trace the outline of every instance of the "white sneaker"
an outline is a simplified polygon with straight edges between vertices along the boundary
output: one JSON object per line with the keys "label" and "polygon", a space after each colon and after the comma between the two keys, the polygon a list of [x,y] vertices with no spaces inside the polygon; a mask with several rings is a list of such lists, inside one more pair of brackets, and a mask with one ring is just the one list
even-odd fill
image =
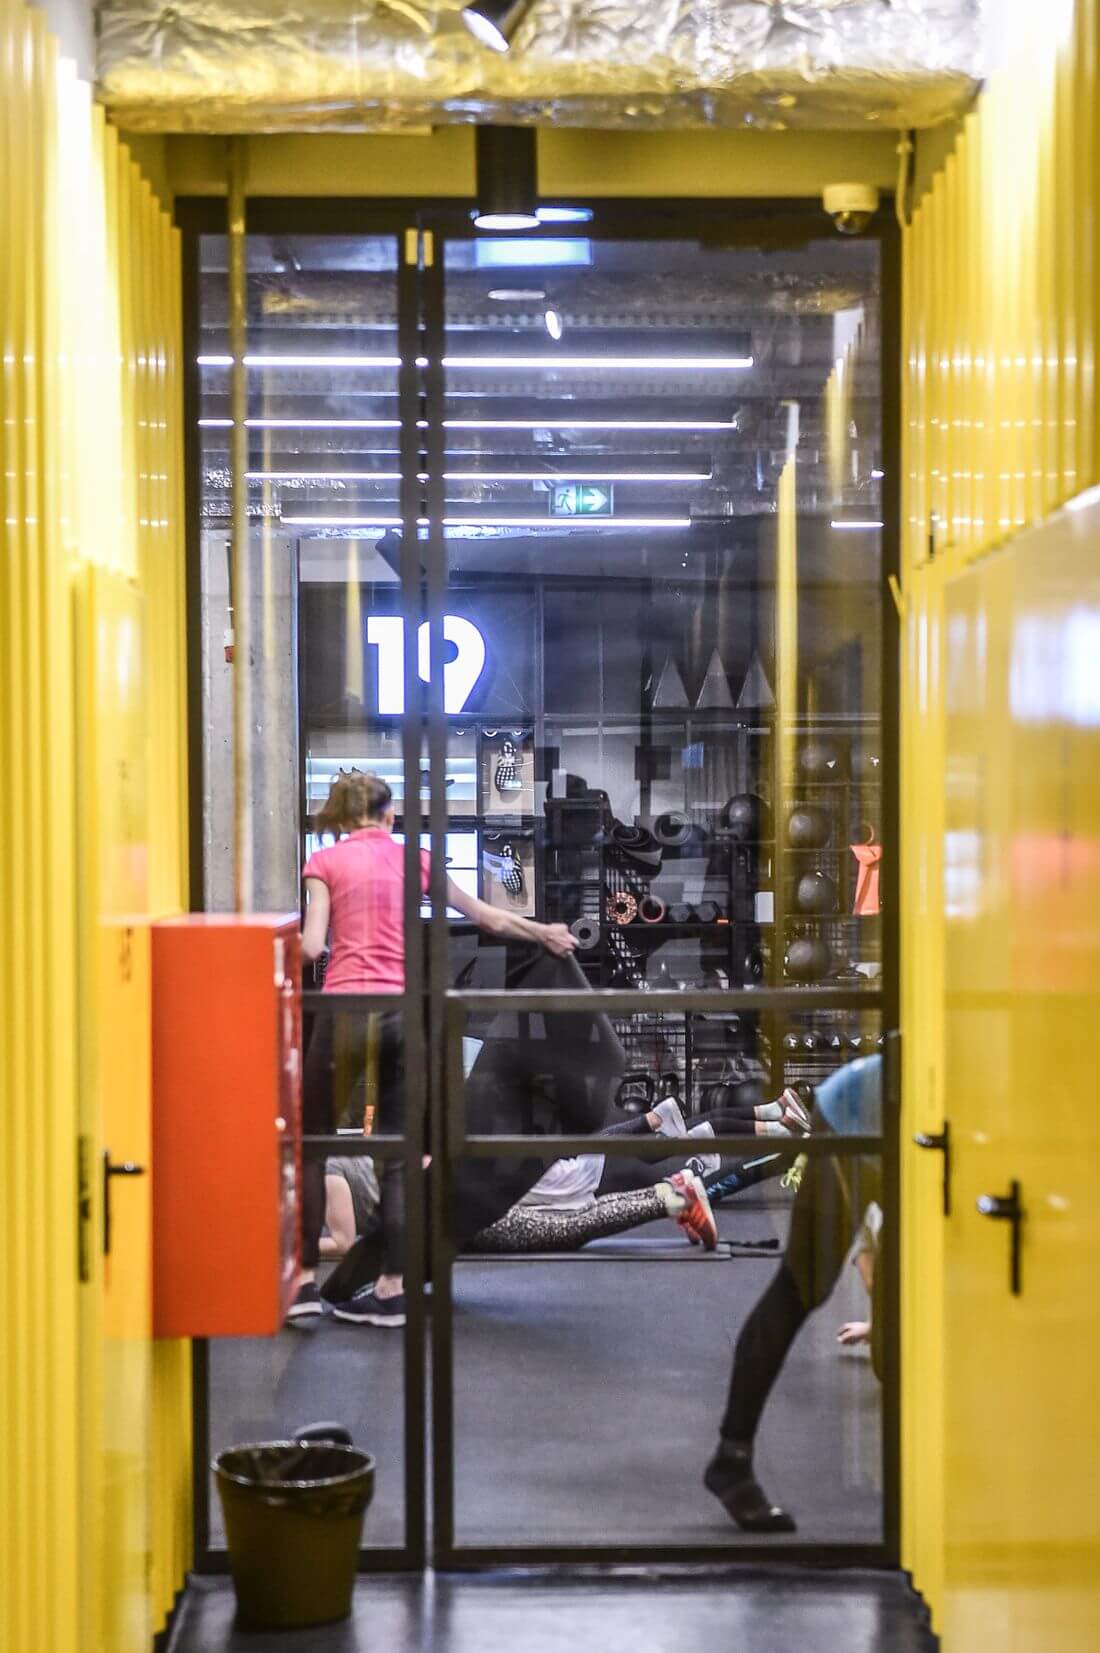
{"label": "white sneaker", "polygon": [[687,1133],[687,1127],[679,1105],[674,1097],[669,1096],[656,1105],[651,1111],[661,1119],[661,1124],[655,1133],[659,1136],[669,1138],[683,1138]]}
{"label": "white sneaker", "polygon": [[[689,1168],[693,1170],[700,1178],[717,1173],[721,1168],[721,1157],[715,1154],[693,1156],[687,1163]],[[714,1138],[714,1130],[710,1122],[704,1121],[692,1127],[687,1133],[688,1138]]]}

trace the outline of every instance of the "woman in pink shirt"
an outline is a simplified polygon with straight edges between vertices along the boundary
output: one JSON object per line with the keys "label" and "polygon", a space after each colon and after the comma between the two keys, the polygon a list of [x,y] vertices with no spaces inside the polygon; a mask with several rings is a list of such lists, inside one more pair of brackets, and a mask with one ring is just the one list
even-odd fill
{"label": "woman in pink shirt", "polygon": [[[379,776],[353,771],[339,774],[315,823],[320,832],[338,834],[336,842],[312,854],[303,872],[308,907],[302,932],[304,958],[316,960],[328,944],[331,954],[324,982],[325,993],[401,993],[404,989],[404,847],[393,839],[394,811],[390,788]],[[369,1051],[377,1057],[377,1127],[381,1134],[400,1134],[403,1128],[403,1039],[399,1010],[368,1018],[324,1014],[317,1019],[305,1062],[303,1081],[303,1128],[307,1134],[323,1134],[333,1130],[336,1097],[343,1101],[364,1082]],[[403,1282],[404,1210],[404,1167],[400,1158],[386,1157],[381,1179],[383,1249],[381,1270],[367,1301],[358,1293],[355,1320],[397,1328],[406,1324]],[[324,1162],[317,1160],[303,1166],[302,1272],[298,1293],[287,1317],[293,1324],[324,1312],[315,1279],[324,1214]],[[464,892],[448,878],[446,902],[489,934],[537,943],[561,958],[574,950],[576,943],[565,924],[547,925],[501,911]],[[429,857],[421,851],[421,886],[426,894],[429,882]]]}

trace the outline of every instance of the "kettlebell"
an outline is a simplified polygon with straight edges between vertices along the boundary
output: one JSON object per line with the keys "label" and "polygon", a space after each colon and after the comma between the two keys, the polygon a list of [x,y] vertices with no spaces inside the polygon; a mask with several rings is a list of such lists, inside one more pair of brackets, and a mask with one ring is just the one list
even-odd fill
{"label": "kettlebell", "polygon": [[637,1115],[651,1111],[653,1096],[652,1076],[644,1071],[637,1070],[624,1074],[619,1086],[616,1100],[620,1109],[628,1114]]}
{"label": "kettlebell", "polygon": [[822,809],[814,805],[804,805],[793,810],[788,818],[787,829],[788,842],[792,847],[800,849],[817,849],[823,847],[828,841],[830,829],[829,817]]}
{"label": "kettlebell", "polygon": [[828,949],[820,938],[811,936],[802,936],[790,941],[786,956],[786,971],[791,980],[802,982],[814,982],[823,978],[828,972],[830,961]]}
{"label": "kettlebell", "polygon": [[750,950],[745,957],[743,967],[743,979],[747,985],[759,984],[764,981],[767,971],[767,959],[765,951],[761,948],[757,947]]}
{"label": "kettlebell", "polygon": [[813,870],[801,876],[796,888],[795,902],[800,911],[818,916],[837,912],[838,899],[836,883],[821,870]]}
{"label": "kettlebell", "polygon": [[824,739],[808,742],[800,751],[798,760],[800,773],[809,780],[824,781],[840,778],[842,770],[842,751],[835,742]]}
{"label": "kettlebell", "polygon": [[753,793],[742,793],[731,798],[725,807],[724,818],[726,827],[735,841],[741,843],[757,842],[771,834],[771,811],[764,799]]}

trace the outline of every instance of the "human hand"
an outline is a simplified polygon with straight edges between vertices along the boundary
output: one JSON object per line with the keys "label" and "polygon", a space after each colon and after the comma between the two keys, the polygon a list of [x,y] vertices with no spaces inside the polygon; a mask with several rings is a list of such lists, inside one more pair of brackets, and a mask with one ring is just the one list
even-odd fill
{"label": "human hand", "polygon": [[556,957],[567,957],[576,950],[577,941],[567,926],[561,922],[542,926],[541,941],[545,949]]}
{"label": "human hand", "polygon": [[843,1346],[853,1346],[870,1342],[871,1322],[863,1321],[845,1323],[838,1331],[837,1342]]}

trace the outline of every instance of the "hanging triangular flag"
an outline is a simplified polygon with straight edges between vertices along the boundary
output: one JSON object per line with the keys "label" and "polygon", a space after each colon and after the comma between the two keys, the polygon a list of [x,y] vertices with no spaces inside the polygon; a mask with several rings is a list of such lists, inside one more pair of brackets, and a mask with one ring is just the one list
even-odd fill
{"label": "hanging triangular flag", "polygon": [[652,705],[653,709],[685,709],[689,707],[688,695],[681,676],[673,659],[667,656],[659,675],[653,692]]}
{"label": "hanging triangular flag", "polygon": [[775,698],[758,653],[753,653],[737,703],[738,709],[762,708],[774,706]]}
{"label": "hanging triangular flag", "polygon": [[696,709],[732,709],[734,704],[726,673],[716,648],[712,653],[696,702]]}

